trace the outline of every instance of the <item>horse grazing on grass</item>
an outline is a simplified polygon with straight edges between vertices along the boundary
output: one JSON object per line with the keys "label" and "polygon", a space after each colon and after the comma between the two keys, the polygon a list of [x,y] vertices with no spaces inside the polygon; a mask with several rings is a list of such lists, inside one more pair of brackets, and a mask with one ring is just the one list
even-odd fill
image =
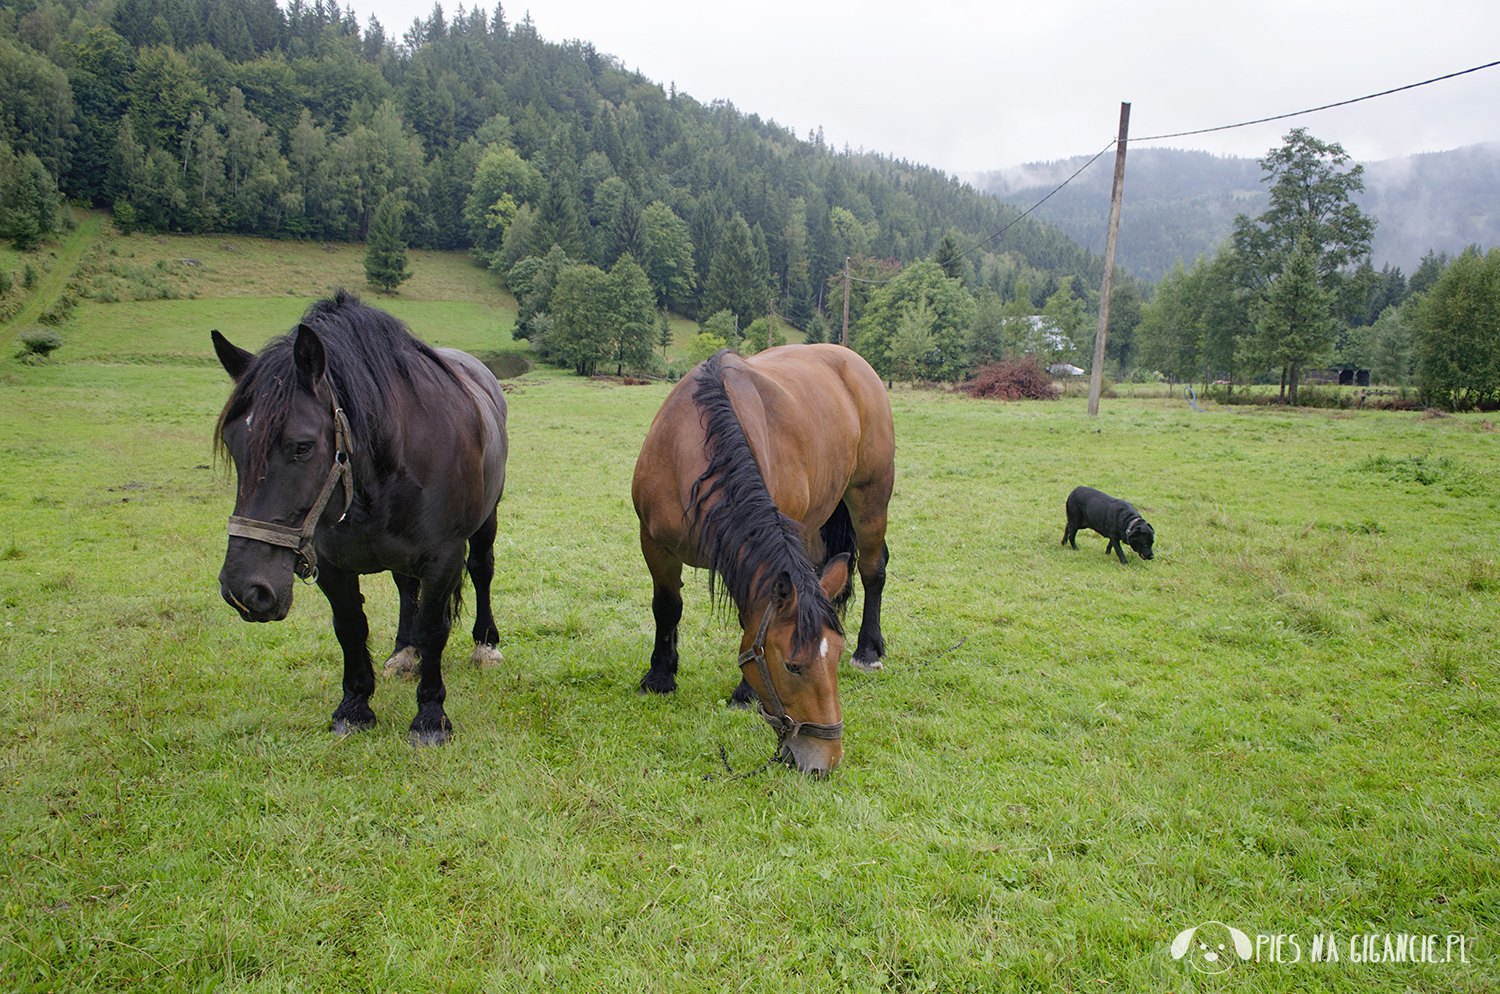
{"label": "horse grazing on grass", "polygon": [[695,368],[674,387],[651,425],[636,465],[632,489],[643,556],[652,576],[655,643],[641,691],[675,691],[683,564],[710,570],[710,593],[734,601],[743,631],[739,661],[743,679],[732,696],[736,704],[759,698],[762,716],[778,734],[780,757],[809,773],[828,773],[844,752],[836,667],[845,645],[840,615],[852,591],[852,570],[857,567],[864,590],[862,619],[851,663],[866,671],[878,670],[885,651],[879,616],[889,554],[884,535],[894,479],[894,428],[889,401],[880,378],[859,355],[839,345],[780,346],[747,358],[722,350]]}
{"label": "horse grazing on grass", "polygon": [[285,619],[293,601],[294,576],[317,584],[331,604],[334,630],[344,655],[343,699],[333,714],[332,728],[338,735],[376,724],[369,702],[375,680],[358,576],[391,570],[402,598],[397,654],[411,646],[420,657],[416,716],[410,725],[413,742],[434,745],[447,740],[453,727],[445,713],[441,658],[459,602],[466,565],[476,590],[475,661],[499,658],[491,602],[498,501],[503,491],[507,453],[506,402],[496,379],[477,359],[457,350],[432,347],[413,337],[402,322],[343,291],[310,307],[296,330],[274,339],[257,355],[234,346],[216,330],[211,334],[217,356],[235,385],[216,425],[217,446],[237,467],[238,486],[220,584],[222,596],[249,622]]}

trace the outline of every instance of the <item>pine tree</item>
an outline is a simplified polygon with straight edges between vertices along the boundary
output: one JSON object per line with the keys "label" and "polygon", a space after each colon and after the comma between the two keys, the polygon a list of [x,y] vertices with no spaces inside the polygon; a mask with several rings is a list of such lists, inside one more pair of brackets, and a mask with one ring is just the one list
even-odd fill
{"label": "pine tree", "polygon": [[1333,293],[1320,285],[1316,252],[1308,239],[1302,238],[1283,265],[1282,271],[1270,287],[1259,309],[1254,349],[1269,365],[1282,367],[1286,402],[1296,405],[1301,371],[1310,363],[1318,361],[1329,352],[1333,344]]}
{"label": "pine tree", "polygon": [[396,287],[410,278],[411,274],[407,268],[407,244],[404,238],[402,221],[406,208],[405,202],[396,194],[387,194],[380,202],[371,221],[367,238],[367,250],[364,265],[368,282],[386,292],[394,292]]}

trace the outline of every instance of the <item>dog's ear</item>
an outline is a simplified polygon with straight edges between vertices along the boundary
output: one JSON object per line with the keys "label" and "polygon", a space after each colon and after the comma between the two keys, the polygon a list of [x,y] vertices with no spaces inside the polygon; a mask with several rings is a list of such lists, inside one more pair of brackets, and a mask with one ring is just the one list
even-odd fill
{"label": "dog's ear", "polygon": [[1237,955],[1242,960],[1248,961],[1253,955],[1251,941],[1248,935],[1235,927],[1227,926]]}
{"label": "dog's ear", "polygon": [[1197,925],[1184,930],[1177,935],[1170,947],[1170,953],[1173,959],[1181,959],[1186,953],[1197,930]]}

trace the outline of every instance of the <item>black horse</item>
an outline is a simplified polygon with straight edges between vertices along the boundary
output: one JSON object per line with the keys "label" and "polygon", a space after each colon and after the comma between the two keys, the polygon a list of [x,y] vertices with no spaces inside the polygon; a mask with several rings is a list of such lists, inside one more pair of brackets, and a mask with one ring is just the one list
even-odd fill
{"label": "black horse", "polygon": [[497,504],[503,490],[507,454],[506,403],[496,378],[476,359],[457,350],[431,347],[412,336],[402,322],[342,291],[311,306],[298,327],[253,355],[211,332],[216,354],[235,384],[216,427],[217,445],[235,464],[239,483],[220,582],[222,596],[249,622],[283,620],[292,605],[294,576],[317,583],[332,607],[334,629],[344,655],[343,700],[333,714],[332,730],[341,735],[377,722],[369,703],[375,682],[359,575],[386,571],[394,572],[402,603],[397,655],[405,640],[419,654],[418,711],[410,727],[414,743],[445,742],[453,728],[445,713],[441,658],[459,602],[465,565],[475,585],[475,661],[494,657],[498,637],[490,603]]}

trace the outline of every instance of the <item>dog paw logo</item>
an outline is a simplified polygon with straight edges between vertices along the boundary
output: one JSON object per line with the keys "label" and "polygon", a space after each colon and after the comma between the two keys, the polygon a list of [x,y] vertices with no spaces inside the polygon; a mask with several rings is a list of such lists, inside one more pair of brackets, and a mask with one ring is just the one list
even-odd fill
{"label": "dog paw logo", "polygon": [[1196,971],[1212,974],[1224,973],[1232,967],[1235,957],[1246,962],[1254,955],[1251,940],[1245,932],[1217,921],[1208,921],[1187,929],[1178,934],[1171,945],[1170,952],[1174,960],[1187,960]]}

